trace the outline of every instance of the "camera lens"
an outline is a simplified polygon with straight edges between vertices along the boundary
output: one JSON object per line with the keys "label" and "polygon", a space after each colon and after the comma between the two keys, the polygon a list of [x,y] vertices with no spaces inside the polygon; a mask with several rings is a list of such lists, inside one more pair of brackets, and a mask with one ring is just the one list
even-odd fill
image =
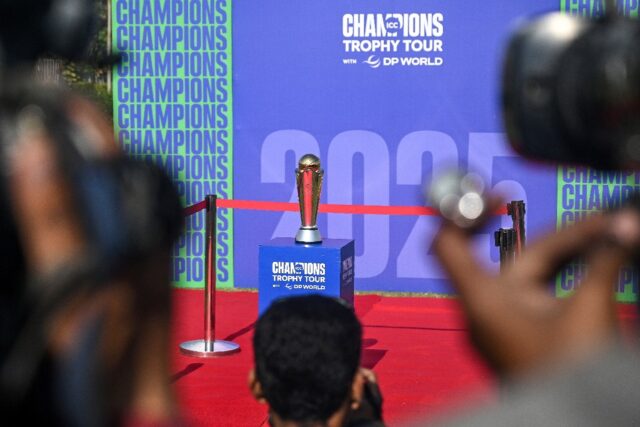
{"label": "camera lens", "polygon": [[627,19],[590,20],[559,13],[552,13],[533,20],[521,28],[510,41],[504,66],[502,99],[505,124],[509,140],[516,150],[528,157],[563,162],[584,164],[604,169],[637,168],[640,164],[640,153],[637,142],[640,135],[640,53],[637,48],[640,43],[640,23]]}
{"label": "camera lens", "polygon": [[477,174],[469,173],[465,174],[456,170],[452,170],[436,178],[431,185],[426,191],[427,198],[433,207],[437,209],[443,217],[462,227],[469,227],[475,224],[475,221],[482,215],[486,208],[486,202],[484,196],[484,182]]}

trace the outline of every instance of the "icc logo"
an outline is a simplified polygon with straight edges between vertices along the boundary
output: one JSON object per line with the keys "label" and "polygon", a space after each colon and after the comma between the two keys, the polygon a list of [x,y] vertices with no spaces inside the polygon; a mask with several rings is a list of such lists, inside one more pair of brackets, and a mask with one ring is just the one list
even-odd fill
{"label": "icc logo", "polygon": [[387,32],[387,35],[394,36],[396,36],[399,29],[401,29],[401,25],[399,19],[395,17],[390,17],[385,20],[385,28]]}
{"label": "icc logo", "polygon": [[299,275],[304,274],[304,268],[302,264],[303,263],[297,262],[295,265],[295,273]]}

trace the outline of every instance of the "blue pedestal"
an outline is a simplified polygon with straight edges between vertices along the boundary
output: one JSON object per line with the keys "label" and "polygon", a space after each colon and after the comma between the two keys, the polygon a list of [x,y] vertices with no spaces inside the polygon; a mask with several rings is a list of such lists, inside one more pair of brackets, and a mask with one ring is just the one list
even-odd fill
{"label": "blue pedestal", "polygon": [[341,297],[353,305],[354,285],[354,240],[325,239],[321,244],[303,244],[295,243],[294,239],[280,238],[259,246],[259,314],[262,314],[276,298],[314,293],[335,297]]}

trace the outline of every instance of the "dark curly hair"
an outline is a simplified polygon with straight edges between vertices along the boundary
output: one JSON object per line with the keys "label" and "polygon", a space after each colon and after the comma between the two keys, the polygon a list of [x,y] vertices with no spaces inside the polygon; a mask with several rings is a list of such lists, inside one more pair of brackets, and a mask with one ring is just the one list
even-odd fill
{"label": "dark curly hair", "polygon": [[278,300],[261,316],[257,323],[254,338],[256,377],[261,384],[264,396],[273,411],[283,419],[300,422],[324,422],[341,407],[348,398],[353,380],[359,365],[362,333],[361,326],[352,309],[342,301],[318,295],[309,295]]}

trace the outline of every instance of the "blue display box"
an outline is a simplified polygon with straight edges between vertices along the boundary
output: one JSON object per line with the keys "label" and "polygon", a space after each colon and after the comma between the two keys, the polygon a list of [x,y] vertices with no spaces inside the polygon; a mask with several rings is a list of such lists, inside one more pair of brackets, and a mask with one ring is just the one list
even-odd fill
{"label": "blue display box", "polygon": [[315,293],[335,297],[340,297],[353,305],[354,285],[354,240],[325,239],[321,244],[305,244],[295,243],[294,239],[280,238],[259,246],[259,314],[263,313],[274,300],[283,297]]}

